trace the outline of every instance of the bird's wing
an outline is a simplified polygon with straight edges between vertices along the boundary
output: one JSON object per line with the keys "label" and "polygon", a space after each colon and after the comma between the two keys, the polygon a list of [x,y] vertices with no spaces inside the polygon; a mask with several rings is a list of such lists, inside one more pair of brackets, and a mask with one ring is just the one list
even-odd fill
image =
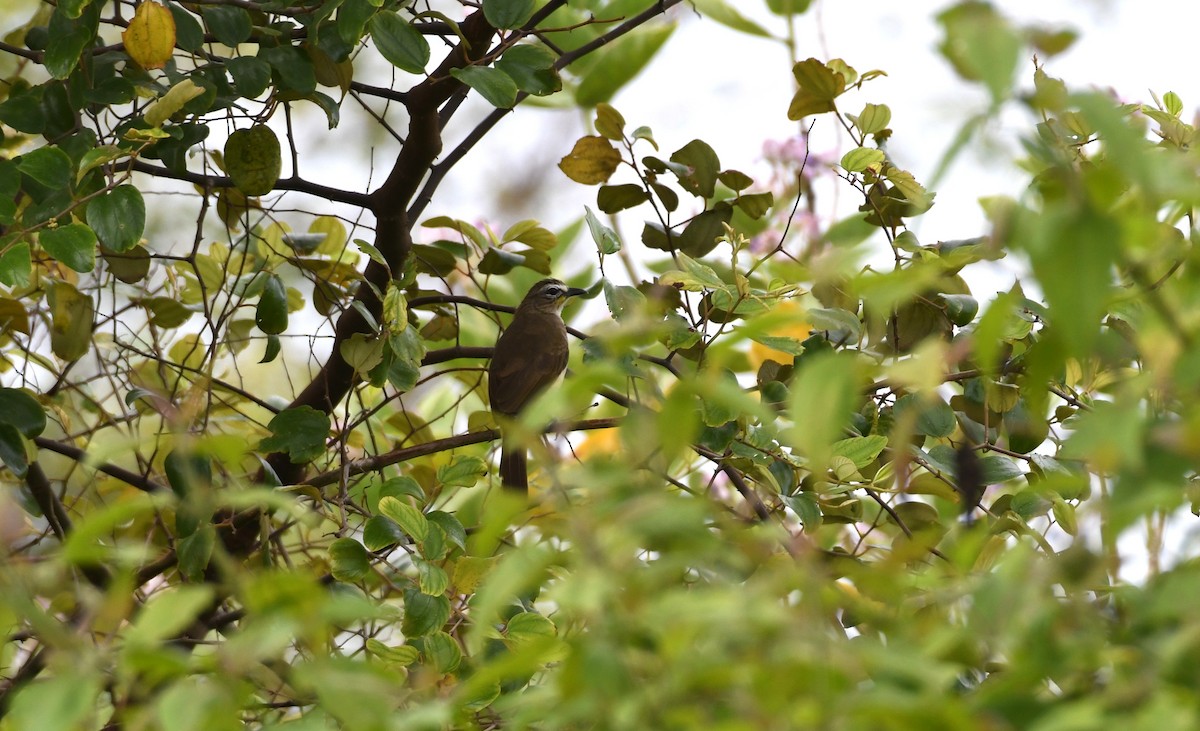
{"label": "bird's wing", "polygon": [[529,342],[521,338],[502,336],[496,347],[489,371],[489,394],[492,410],[509,415],[515,414],[538,393],[555,381],[565,368],[568,357],[567,351],[556,348],[529,348],[519,346],[523,342]]}

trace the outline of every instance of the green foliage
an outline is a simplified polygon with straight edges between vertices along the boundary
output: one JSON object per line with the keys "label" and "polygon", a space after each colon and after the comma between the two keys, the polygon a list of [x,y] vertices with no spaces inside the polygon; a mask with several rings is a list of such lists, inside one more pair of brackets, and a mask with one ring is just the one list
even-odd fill
{"label": "green foliage", "polygon": [[[893,111],[846,59],[793,58],[788,118],[845,135],[845,147],[826,160],[798,153],[763,180],[720,162],[726,142],[701,123],[698,139],[659,139],[639,111],[609,104],[686,24],[659,17],[679,0],[492,0],[422,4],[343,1],[136,4],[48,1],[3,41],[21,61],[0,86],[0,463],[1,729],[82,728],[831,728],[844,729],[1191,728],[1200,723],[1196,556],[1162,556],[1165,537],[1198,511],[1200,336],[1195,246],[1196,132],[1174,92],[1140,106],[1076,89],[1041,66],[1021,79],[1022,59],[1064,51],[1073,32],[1014,24],[997,5],[963,1],[940,12],[943,58],[986,94],[988,108],[949,143],[943,167],[993,118],[1025,119],[1025,194],[982,201],[991,228],[954,241],[920,242],[910,223],[935,208],[934,188],[890,157]],[[583,111],[594,127],[577,140],[545,140],[559,167],[512,173],[596,193],[568,228],[441,215],[438,185],[494,123],[528,99]],[[606,304],[569,305],[564,317],[588,332],[572,353],[569,377],[504,427],[505,439],[528,447],[532,494],[527,501],[496,485],[484,350],[530,284],[555,273]],[[316,144],[294,122],[307,112],[336,129],[346,99],[373,109],[355,141],[394,135],[359,181],[314,178]],[[739,35],[791,39],[810,2],[764,0],[770,16],[726,0],[697,0],[691,8]],[[1029,266],[1002,294],[979,293],[979,272],[1008,255]],[[1147,578],[1130,584],[1121,573],[1135,529],[1146,534]],[[822,210],[813,195],[819,177],[858,209]]]}

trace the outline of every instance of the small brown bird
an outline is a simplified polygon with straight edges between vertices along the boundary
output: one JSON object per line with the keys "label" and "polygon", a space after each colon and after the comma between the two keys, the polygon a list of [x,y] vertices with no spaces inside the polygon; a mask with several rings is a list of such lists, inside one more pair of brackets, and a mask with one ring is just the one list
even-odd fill
{"label": "small brown bird", "polygon": [[[494,414],[510,419],[516,417],[524,406],[559,377],[566,367],[569,351],[566,327],[561,317],[561,310],[569,297],[585,294],[585,290],[571,287],[556,279],[543,279],[532,286],[519,306],[510,325],[499,337],[489,367],[489,395],[491,408]],[[527,491],[526,449],[504,444],[502,439],[500,466],[501,483],[506,487]]]}

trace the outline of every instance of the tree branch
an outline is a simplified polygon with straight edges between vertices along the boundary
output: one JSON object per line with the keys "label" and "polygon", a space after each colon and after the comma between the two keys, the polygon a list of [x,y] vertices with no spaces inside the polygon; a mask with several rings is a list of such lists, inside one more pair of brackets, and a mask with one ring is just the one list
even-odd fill
{"label": "tree branch", "polygon": [[[474,444],[492,441],[499,438],[499,431],[495,429],[489,429],[473,432],[469,432],[427,442],[417,445],[396,449],[386,453],[353,461],[343,467],[325,472],[308,479],[304,484],[319,487],[335,483],[347,475],[355,475],[376,470],[415,458]],[[556,424],[546,428],[544,434],[559,433],[566,431],[581,431],[617,427],[622,420],[617,417],[583,420],[571,423],[565,426]]]}
{"label": "tree branch", "polygon": [[87,455],[86,451],[75,446],[44,437],[34,437],[34,442],[38,447],[67,457],[81,464],[90,466],[99,471],[116,478],[144,492],[153,493],[168,491],[167,487],[126,469],[106,463],[96,464],[87,464]]}
{"label": "tree branch", "polygon": [[[273,190],[299,192],[327,200],[365,208],[369,206],[369,198],[367,194],[323,185],[292,176],[278,180]],[[133,170],[158,177],[185,181],[207,188],[226,188],[235,186],[229,177],[197,173],[189,171],[177,172],[162,166],[153,165],[140,160],[134,160],[131,166]]]}

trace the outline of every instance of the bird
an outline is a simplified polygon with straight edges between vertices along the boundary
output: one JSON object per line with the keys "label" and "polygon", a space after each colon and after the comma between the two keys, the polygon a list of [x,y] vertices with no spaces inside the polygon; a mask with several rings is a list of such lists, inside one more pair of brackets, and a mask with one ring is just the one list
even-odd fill
{"label": "bird", "polygon": [[[531,287],[518,307],[511,323],[498,338],[488,369],[488,391],[491,410],[501,423],[515,418],[528,403],[557,380],[566,367],[569,351],[566,327],[561,316],[561,310],[570,297],[586,294],[586,290],[568,286],[558,279],[548,278],[537,282]],[[528,491],[525,447],[506,443],[502,433],[499,473],[502,485],[513,490]]]}

